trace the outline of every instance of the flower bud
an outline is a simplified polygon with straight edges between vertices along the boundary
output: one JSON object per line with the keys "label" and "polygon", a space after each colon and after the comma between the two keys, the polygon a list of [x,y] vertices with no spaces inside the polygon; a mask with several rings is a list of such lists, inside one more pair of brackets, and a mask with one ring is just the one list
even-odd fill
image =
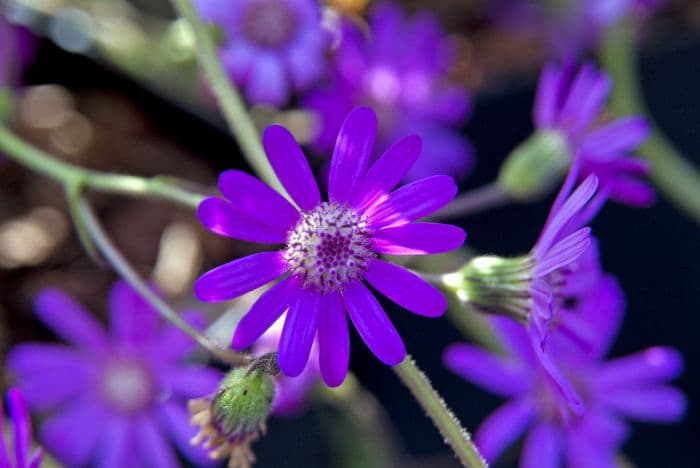
{"label": "flower bud", "polygon": [[202,443],[212,459],[221,459],[230,456],[229,467],[249,467],[256,460],[250,446],[266,429],[266,421],[270,413],[275,390],[272,376],[279,372],[276,363],[276,354],[263,356],[248,366],[234,369],[225,376],[214,395],[190,401],[189,407],[192,418],[192,423],[200,427],[198,434],[190,441],[194,445]]}
{"label": "flower bud", "polygon": [[519,201],[528,201],[536,199],[545,194],[563,177],[572,160],[565,137],[561,133],[554,131],[538,131],[512,151],[501,167],[498,178],[498,185],[513,199]]}

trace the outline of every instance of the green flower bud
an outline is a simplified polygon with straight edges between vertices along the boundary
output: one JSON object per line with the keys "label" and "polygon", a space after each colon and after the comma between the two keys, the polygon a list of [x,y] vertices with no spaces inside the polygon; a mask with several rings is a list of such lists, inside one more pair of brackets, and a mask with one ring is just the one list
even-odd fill
{"label": "green flower bud", "polygon": [[528,201],[536,199],[545,194],[563,177],[571,163],[572,158],[564,135],[555,131],[541,131],[535,133],[521,144],[510,154],[501,167],[498,178],[498,185],[513,199],[520,201]]}
{"label": "green flower bud", "polygon": [[461,301],[467,302],[482,313],[506,315],[521,321],[526,321],[531,307],[531,298],[530,289],[534,259],[530,256],[524,256],[513,258],[506,258],[495,256],[479,256],[474,258],[458,271],[443,276],[443,282],[447,288],[451,289]]}
{"label": "green flower bud", "polygon": [[225,376],[216,392],[211,396],[190,401],[189,406],[192,423],[200,427],[198,434],[191,440],[192,445],[203,444],[212,459],[222,459],[230,456],[229,468],[248,467],[256,460],[250,445],[266,432],[266,421],[270,413],[275,392],[273,377],[279,372],[276,363],[276,353],[259,358],[248,366],[234,369]]}

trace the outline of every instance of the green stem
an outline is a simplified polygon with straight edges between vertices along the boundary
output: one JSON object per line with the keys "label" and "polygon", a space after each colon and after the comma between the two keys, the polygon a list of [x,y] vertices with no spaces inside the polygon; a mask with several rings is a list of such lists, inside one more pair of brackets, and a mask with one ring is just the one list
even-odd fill
{"label": "green stem", "polygon": [[13,134],[7,127],[0,123],[0,152],[26,167],[55,180],[68,189],[76,187],[88,187],[99,191],[117,193],[132,196],[144,196],[172,201],[195,209],[204,197],[190,192],[169,181],[168,177],[161,177],[145,178],[127,175],[104,173],[83,168],[57,159],[45,152],[26,143]]}
{"label": "green stem", "polygon": [[447,406],[441,396],[435,391],[427,377],[417,366],[411,356],[406,356],[405,360],[392,368],[402,382],[410,391],[414,397],[426,412],[445,440],[451,447],[463,466],[471,468],[478,467],[487,467],[486,462],[480,454],[477,447],[471,440],[470,434],[462,427],[460,422]]}
{"label": "green stem", "polygon": [[237,353],[218,345],[190,325],[184,320],[144,282],[109,239],[87,201],[81,197],[78,202],[78,212],[84,225],[90,234],[97,247],[116,272],[135,289],[137,293],[159,312],[162,317],[180,329],[213,355],[223,361],[235,366],[248,364],[251,360],[251,356]]}
{"label": "green stem", "polygon": [[[683,155],[663,133],[656,124],[646,143],[638,152],[651,163],[650,177],[663,194],[681,210],[700,223],[700,172]],[[611,103],[611,107],[617,115],[642,114],[653,120],[645,104],[638,74],[638,65],[634,45],[634,29],[631,19],[621,22],[609,32],[600,51],[600,57],[603,64],[613,77],[614,85]]]}
{"label": "green stem", "polygon": [[245,158],[255,172],[270,185],[282,194],[286,193],[282,187],[269,162],[261,143],[259,132],[248,114],[244,103],[240,95],[223,68],[219,60],[215,44],[207,28],[202,22],[198,16],[191,0],[170,0],[178,12],[190,25],[195,35],[197,56],[199,62],[211,85],[223,114],[233,134],[239,143]]}

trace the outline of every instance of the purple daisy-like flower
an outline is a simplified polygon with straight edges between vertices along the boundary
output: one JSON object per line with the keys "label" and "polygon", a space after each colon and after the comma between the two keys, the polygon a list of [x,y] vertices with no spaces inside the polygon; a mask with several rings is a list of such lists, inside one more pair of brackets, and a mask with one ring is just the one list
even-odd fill
{"label": "purple daisy-like flower", "polygon": [[[275,393],[272,412],[276,415],[287,416],[297,415],[305,409],[309,392],[320,379],[320,374],[318,350],[318,340],[315,340],[312,346],[307,364],[301,374],[295,377],[289,377],[283,374],[278,375],[275,380]],[[278,350],[284,323],[284,317],[280,317],[256,342],[252,349],[253,354],[258,356]]]}
{"label": "purple daisy-like flower", "polygon": [[540,78],[534,108],[534,119],[539,132],[556,132],[564,139],[571,157],[581,160],[581,175],[596,174],[599,178],[602,189],[606,191],[611,199],[634,206],[647,206],[656,199],[652,187],[641,179],[649,170],[648,163],[630,154],[641,145],[649,134],[649,125],[643,117],[631,116],[617,119],[601,125],[600,118],[611,89],[611,81],[607,73],[596,70],[595,65],[584,64],[576,73],[572,65],[560,66],[551,63],[545,67]]}
{"label": "purple daisy-like flower", "polygon": [[400,6],[388,3],[375,7],[371,12],[369,22],[369,37],[353,23],[347,21],[342,28],[342,37],[335,53],[335,78],[328,87],[315,90],[304,99],[305,105],[320,117],[314,148],[321,153],[328,153],[332,147],[344,118],[351,109],[361,104],[374,108],[380,117],[380,124],[378,141],[380,151],[386,149],[391,142],[408,135],[417,134],[423,141],[423,153],[406,175],[406,181],[437,174],[447,174],[457,178],[465,177],[472,165],[473,153],[471,144],[457,131],[469,115],[470,97],[465,88],[447,83],[447,72],[454,59],[453,47],[446,39],[436,18],[428,12],[422,12],[411,18],[406,18]]}
{"label": "purple daisy-like flower", "polygon": [[624,297],[614,277],[605,275],[590,292],[593,301],[579,310],[579,318],[596,331],[590,353],[583,354],[561,335],[553,336],[551,346],[556,349],[557,363],[573,383],[579,394],[584,395],[587,411],[581,416],[570,414],[567,403],[548,374],[542,371],[538,358],[534,355],[526,331],[513,322],[497,317],[492,318],[494,327],[508,351],[507,355],[495,354],[469,344],[456,344],[448,347],[444,355],[445,365],[463,378],[495,394],[510,399],[485,419],[477,431],[475,440],[485,458],[494,463],[504,450],[526,433],[520,463],[521,468],[569,466],[576,467],[615,468],[617,452],[629,433],[628,419],[649,422],[675,422],[684,415],[686,404],[684,394],[666,383],[681,372],[683,365],[682,357],[677,350],[658,346],[629,356],[603,361],[618,332],[623,317]]}
{"label": "purple daisy-like flower", "polygon": [[391,192],[416,160],[420,152],[420,139],[412,135],[398,141],[370,166],[377,125],[376,116],[370,108],[358,108],[348,116],[339,134],[330,167],[328,201],[324,201],[301,148],[286,129],[278,125],[268,126],[263,137],[264,146],[274,171],[296,206],[256,178],[239,171],[224,171],[219,180],[219,188],[226,199],[208,198],[199,206],[198,217],[207,228],[220,235],[265,244],[284,244],[283,248],[238,259],[207,272],[195,282],[195,294],[203,301],[220,301],[234,298],[276,279],[282,279],[262,295],[238,324],[232,342],[234,349],[244,349],[251,345],[286,311],[286,317],[279,344],[278,357],[281,370],[290,377],[298,376],[305,368],[314,339],[318,337],[320,371],[324,380],[330,386],[341,385],[347,372],[349,357],[349,336],[346,313],[371,351],[384,363],[394,366],[404,359],[406,352],[401,337],[364,281],[397,304],[419,315],[437,318],[446,310],[447,302],[439,291],[416,274],[378,258],[379,254],[416,255],[446,252],[462,246],[465,232],[455,226],[415,221],[438,210],[454,197],[457,188],[449,176],[435,176],[417,181]]}
{"label": "purple daisy-like flower", "polygon": [[[41,465],[43,453],[40,448],[31,453],[32,432],[30,416],[24,399],[20,391],[13,388],[8,391],[7,396],[8,409],[12,431],[12,446],[8,449],[6,437],[2,437],[0,441],[0,466],[10,468],[37,468]],[[5,428],[5,416],[1,403],[0,406],[0,427]]]}
{"label": "purple daisy-like flower", "polygon": [[224,31],[225,39],[220,53],[222,62],[232,79],[239,85],[244,87],[246,96],[250,102],[257,104],[271,104],[277,106],[285,104],[294,90],[300,91],[306,89],[324,74],[326,67],[326,53],[330,43],[330,36],[321,23],[321,8],[317,0],[196,0],[195,4],[203,18],[216,24]]}
{"label": "purple daisy-like flower", "polygon": [[[125,283],[117,282],[110,293],[110,331],[109,335],[75,300],[58,290],[50,289],[41,292],[36,301],[36,312],[41,321],[73,346],[41,343],[20,344],[12,350],[8,358],[8,368],[33,411],[50,414],[38,433],[45,448],[59,460],[69,466],[84,466],[93,461],[99,461],[97,466],[176,467],[180,465],[167,439],[172,439],[188,458],[202,462],[207,459],[204,451],[191,446],[189,440],[197,432],[190,424],[185,401],[210,393],[216,389],[221,376],[214,370],[182,362],[195,346],[189,337],[174,327],[161,327],[158,314]],[[188,319],[195,323],[199,321],[196,315],[188,313]]]}

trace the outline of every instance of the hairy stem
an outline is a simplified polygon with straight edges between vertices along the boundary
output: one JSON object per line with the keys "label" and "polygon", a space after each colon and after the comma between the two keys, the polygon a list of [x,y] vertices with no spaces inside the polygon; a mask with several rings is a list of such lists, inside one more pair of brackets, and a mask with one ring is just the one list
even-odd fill
{"label": "hairy stem", "polygon": [[176,8],[180,16],[188,22],[194,33],[198,60],[212,88],[224,117],[230,129],[237,140],[247,161],[256,173],[269,184],[282,194],[286,194],[269,163],[261,143],[259,133],[248,113],[240,94],[227,75],[218,57],[216,46],[207,28],[202,22],[198,16],[191,0],[171,0],[172,5]]}
{"label": "hairy stem", "polygon": [[143,281],[109,239],[87,201],[82,196],[78,202],[79,213],[96,246],[116,272],[126,281],[153,307],[159,312],[162,317],[180,329],[213,355],[223,361],[235,366],[245,365],[251,362],[251,355],[241,354],[220,346],[194,328],[185,321]]}
{"label": "hairy stem", "polygon": [[431,220],[436,220],[454,218],[462,216],[475,214],[482,211],[498,207],[506,204],[511,201],[505,191],[499,186],[497,182],[492,182],[476,189],[469,191],[457,196],[445,207],[430,217]]}
{"label": "hairy stem", "polygon": [[463,466],[471,468],[478,467],[484,467],[488,466],[476,446],[472,441],[469,432],[463,428],[460,422],[447,406],[442,397],[435,391],[426,375],[419,369],[411,356],[406,356],[405,360],[392,368],[402,382],[410,391],[417,401],[426,412],[445,440],[451,447]]}
{"label": "hairy stem", "polygon": [[[696,221],[700,223],[700,171],[690,163],[656,125],[646,143],[638,152],[651,163],[650,177],[663,194],[678,208]],[[604,66],[612,76],[614,84],[611,106],[617,115],[642,114],[653,120],[646,106],[639,83],[638,66],[634,45],[634,29],[631,20],[621,22],[609,32],[600,51],[600,57]]]}
{"label": "hairy stem", "polygon": [[109,192],[132,196],[142,196],[172,201],[191,208],[196,208],[204,197],[186,190],[176,183],[170,178],[161,176],[150,178],[145,178],[128,175],[105,173],[87,169],[57,159],[43,151],[26,143],[16,136],[4,125],[0,123],[0,152],[22,165],[36,172],[53,179],[68,189],[72,190],[76,187],[86,187],[105,192]]}

